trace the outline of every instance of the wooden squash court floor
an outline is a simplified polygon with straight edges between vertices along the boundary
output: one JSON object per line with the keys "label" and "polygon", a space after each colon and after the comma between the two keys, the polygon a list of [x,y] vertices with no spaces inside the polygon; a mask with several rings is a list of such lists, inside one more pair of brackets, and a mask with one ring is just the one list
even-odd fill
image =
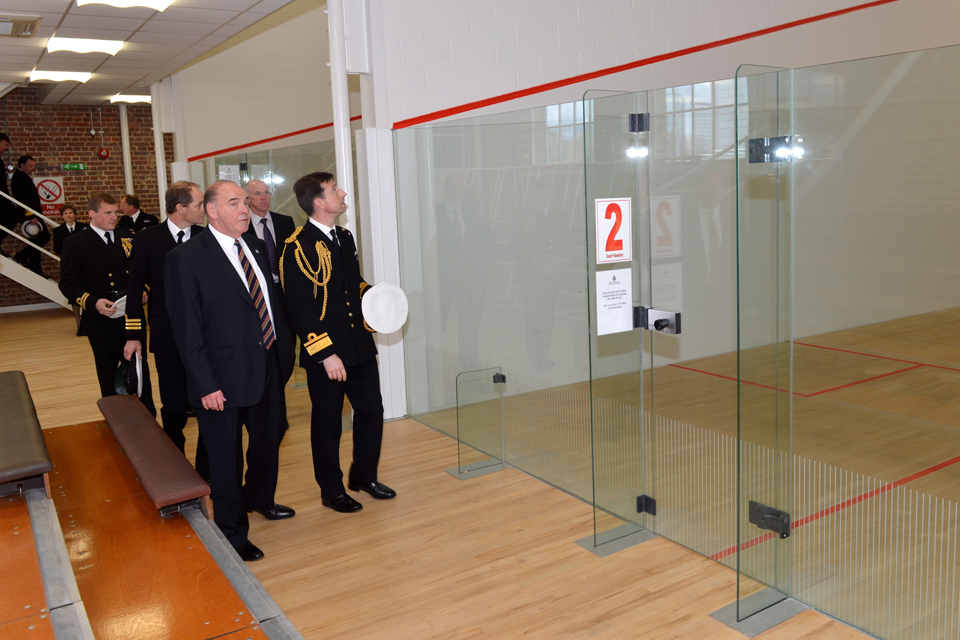
{"label": "wooden squash court floor", "polygon": [[[514,468],[462,482],[444,472],[457,462],[457,444],[446,435],[408,419],[386,424],[380,479],[400,493],[394,501],[377,502],[360,493],[364,508],[359,514],[339,514],[322,507],[312,473],[309,444],[309,400],[306,389],[287,390],[290,431],[283,442],[277,500],[298,510],[294,520],[270,522],[252,513],[250,538],[267,553],[264,560],[248,565],[304,638],[645,638],[743,638],[708,615],[735,599],[736,572],[662,537],[601,559],[573,543],[593,533],[593,511],[587,504]],[[52,483],[61,522],[84,602],[100,571],[117,571],[122,585],[123,571],[150,570],[151,582],[138,588],[149,604],[135,611],[122,610],[123,596],[107,587],[86,604],[94,628],[109,628],[109,619],[145,619],[134,638],[212,637],[221,635],[179,626],[180,608],[204,602],[182,603],[185,594],[160,594],[177,580],[177,554],[192,554],[185,536],[191,529],[179,516],[164,522],[158,516],[138,539],[139,549],[111,548],[112,567],[101,567],[83,560],[91,551],[83,536],[70,533],[103,521],[122,528],[133,511],[130,478],[116,469],[69,469],[67,464],[60,470],[71,477],[69,484]],[[0,348],[4,369],[24,370],[44,427],[58,427],[47,432],[55,465],[62,449],[77,439],[97,439],[96,429],[69,426],[98,421],[96,383],[87,340],[74,336],[73,318],[68,312],[53,311],[0,316]],[[864,635],[819,613],[808,611],[759,636],[763,638],[858,638]],[[90,475],[116,476],[110,495],[95,493]],[[107,612],[107,621],[95,621],[91,608]],[[349,433],[344,436],[344,457],[349,458]],[[191,421],[189,447],[195,443],[195,423]],[[29,336],[43,336],[41,349]],[[218,578],[202,574],[214,585]]]}

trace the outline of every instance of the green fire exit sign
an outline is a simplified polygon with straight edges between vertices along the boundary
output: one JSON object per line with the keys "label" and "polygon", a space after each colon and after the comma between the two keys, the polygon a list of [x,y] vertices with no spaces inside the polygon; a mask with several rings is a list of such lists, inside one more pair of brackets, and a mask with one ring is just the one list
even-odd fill
{"label": "green fire exit sign", "polygon": [[62,170],[86,170],[86,164],[84,163],[62,163]]}

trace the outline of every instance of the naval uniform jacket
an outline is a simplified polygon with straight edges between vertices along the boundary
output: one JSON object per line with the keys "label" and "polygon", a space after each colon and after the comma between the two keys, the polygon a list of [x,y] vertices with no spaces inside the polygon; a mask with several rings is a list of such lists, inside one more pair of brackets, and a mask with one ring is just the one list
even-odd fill
{"label": "naval uniform jacket", "polygon": [[141,210],[136,222],[129,216],[124,215],[120,217],[117,227],[129,231],[134,234],[150,226],[157,226],[159,223],[159,218],[154,215],[147,214]]}
{"label": "naval uniform jacket", "polygon": [[88,226],[85,223],[76,221],[72,232],[69,231],[66,223],[62,223],[52,231],[54,252],[58,254],[62,254],[64,241],[69,237],[82,231]]}
{"label": "naval uniform jacket", "polygon": [[[285,299],[293,326],[302,343],[299,363],[306,369],[323,369],[322,361],[332,355],[337,354],[345,367],[361,364],[375,357],[377,352],[371,329],[366,325],[361,308],[361,299],[370,286],[362,279],[355,242],[350,231],[335,226],[339,247],[318,227],[309,220],[286,240],[280,267]],[[329,275],[326,285],[318,284],[326,279]]]}
{"label": "naval uniform jacket", "polygon": [[[179,356],[165,302],[164,269],[167,254],[177,246],[177,242],[170,232],[171,223],[167,220],[160,224],[145,228],[134,237],[130,263],[130,274],[127,289],[128,300],[141,300],[144,289],[149,292],[148,308],[151,337],[149,344],[150,352],[170,356]],[[142,305],[138,304],[127,307],[126,336],[128,340],[138,340],[143,344],[146,338],[146,324]],[[205,230],[204,226],[192,225],[190,240]]]}
{"label": "naval uniform jacket", "polygon": [[[111,248],[91,226],[69,237],[64,243],[61,259],[59,289],[68,300],[79,305],[82,310],[80,328],[81,335],[95,337],[124,336],[124,316],[108,317],[101,314],[95,308],[97,300],[103,298],[114,300],[126,292],[129,272],[129,257],[132,246],[132,235],[124,230],[116,229],[112,232],[114,239]],[[138,300],[132,301],[132,307],[140,304]]]}

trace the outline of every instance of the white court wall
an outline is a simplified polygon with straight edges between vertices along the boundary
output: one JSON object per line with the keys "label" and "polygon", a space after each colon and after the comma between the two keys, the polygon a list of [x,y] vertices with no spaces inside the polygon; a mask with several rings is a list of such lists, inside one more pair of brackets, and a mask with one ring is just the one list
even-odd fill
{"label": "white court wall", "polygon": [[[332,122],[333,116],[329,71],[326,65],[329,59],[327,19],[322,5],[260,33],[175,74],[173,79],[179,107],[187,158],[294,132]],[[281,147],[333,139],[332,127],[248,149],[252,150]],[[359,115],[359,84],[354,82],[355,91],[351,93],[351,113]]]}
{"label": "white court wall", "polygon": [[[383,0],[386,29],[384,48],[389,60],[390,112],[395,122],[622,64],[750,33],[838,10],[870,4],[862,0],[440,0]],[[960,43],[960,3],[955,0],[896,0],[892,2],[711,49],[470,111],[471,116],[579,100],[586,89],[644,90],[733,77],[738,65],[746,63],[796,68]]]}

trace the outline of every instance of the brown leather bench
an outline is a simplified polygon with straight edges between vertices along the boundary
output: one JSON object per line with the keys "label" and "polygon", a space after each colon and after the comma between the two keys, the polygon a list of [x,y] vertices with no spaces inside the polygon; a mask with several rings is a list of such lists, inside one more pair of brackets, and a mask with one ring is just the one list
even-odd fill
{"label": "brown leather bench", "polygon": [[18,494],[34,488],[43,488],[47,497],[50,497],[48,475],[52,466],[36,411],[24,374],[20,371],[0,372],[0,454],[0,496]]}
{"label": "brown leather bench", "polygon": [[205,517],[209,518],[209,497],[211,490],[186,458],[173,443],[137,397],[119,395],[100,399],[97,404],[149,497],[164,518],[191,505],[199,506]]}

